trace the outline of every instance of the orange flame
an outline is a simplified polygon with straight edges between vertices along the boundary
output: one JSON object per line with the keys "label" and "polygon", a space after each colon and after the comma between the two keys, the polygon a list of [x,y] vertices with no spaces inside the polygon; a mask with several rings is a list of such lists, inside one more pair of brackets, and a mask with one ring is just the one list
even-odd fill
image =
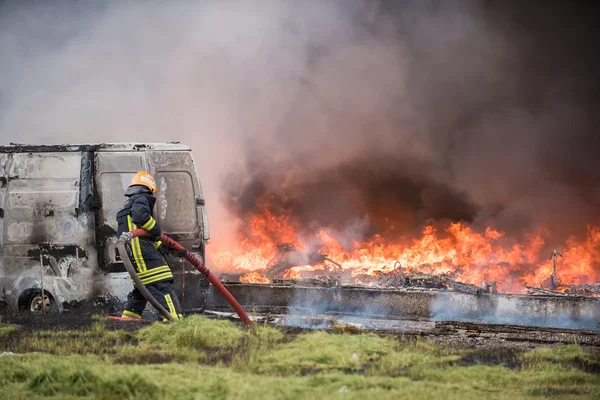
{"label": "orange flame", "polygon": [[[426,226],[417,237],[405,237],[391,241],[380,235],[376,235],[369,240],[361,242],[355,241],[345,248],[331,231],[321,230],[316,233],[317,240],[328,247],[328,257],[342,265],[339,274],[345,274],[353,279],[352,283],[365,282],[365,277],[393,271],[399,264],[406,273],[454,274],[457,280],[478,285],[483,281],[496,281],[500,290],[507,292],[523,292],[525,285],[537,286],[553,272],[552,262],[548,261],[548,254],[543,253],[547,234],[542,230],[527,236],[525,241],[519,242],[503,233],[490,227],[483,232],[476,231],[464,223],[451,223],[442,229],[437,229],[432,225]],[[250,283],[268,283],[269,279],[257,271],[264,271],[277,253],[276,245],[285,242],[293,244],[297,249],[306,251],[308,247],[293,227],[288,213],[276,217],[265,206],[262,212],[252,216],[249,222],[250,231],[245,235],[238,235],[236,249],[218,248],[212,259],[219,270],[235,270],[248,272],[239,280]],[[559,260],[559,272],[562,282],[577,284],[589,283],[600,279],[600,227],[590,227],[584,241],[572,237],[567,241],[563,259]],[[324,269],[322,265],[299,265],[286,271],[283,278],[298,279],[306,272]]]}
{"label": "orange flame", "polygon": [[302,277],[301,273],[299,272],[294,268],[290,268],[284,273],[283,278],[284,279],[301,279]]}
{"label": "orange flame", "polygon": [[240,282],[245,283],[270,283],[270,280],[259,272],[257,271],[251,271],[240,277]]}

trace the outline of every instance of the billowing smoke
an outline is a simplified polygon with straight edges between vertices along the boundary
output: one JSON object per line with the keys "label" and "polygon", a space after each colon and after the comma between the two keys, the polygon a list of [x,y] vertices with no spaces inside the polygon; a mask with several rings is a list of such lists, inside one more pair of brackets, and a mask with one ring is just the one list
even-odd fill
{"label": "billowing smoke", "polygon": [[[596,129],[598,117],[598,58],[593,56],[595,39],[586,33],[593,21],[576,20],[577,11],[554,3],[544,10],[526,6],[492,5],[481,2],[369,2],[370,8],[336,8],[336,19],[327,35],[312,29],[307,34],[308,51],[296,91],[287,113],[276,115],[281,120],[272,140],[248,144],[246,167],[225,182],[229,209],[242,218],[241,229],[249,228],[247,217],[266,205],[275,215],[287,212],[308,231],[323,227],[342,230],[357,217],[368,216],[369,224],[361,234],[366,238],[392,224],[398,233],[407,233],[429,220],[468,221],[473,227],[493,226],[518,238],[540,227],[548,228],[550,246],[563,245],[568,234],[583,235],[587,224],[597,224],[599,192],[596,185],[600,172],[596,155],[600,142]],[[307,16],[299,12],[293,19],[300,26]],[[316,25],[329,14],[310,19]]]}
{"label": "billowing smoke", "polygon": [[96,1],[25,2],[0,1],[0,140],[39,143],[121,141],[182,141],[192,146],[204,185],[215,238],[228,233],[236,226],[244,231],[248,215],[265,196],[274,212],[288,210],[307,229],[326,226],[363,238],[381,230],[385,224],[392,224],[401,232],[407,232],[430,220],[466,220],[479,227],[494,221],[497,228],[518,235],[540,225],[550,228],[560,244],[567,234],[583,232],[586,224],[598,221],[598,155],[598,60],[591,28],[593,21],[576,20],[576,15],[592,14],[561,2],[546,2],[543,8],[478,1],[392,1],[362,0],[150,2]]}

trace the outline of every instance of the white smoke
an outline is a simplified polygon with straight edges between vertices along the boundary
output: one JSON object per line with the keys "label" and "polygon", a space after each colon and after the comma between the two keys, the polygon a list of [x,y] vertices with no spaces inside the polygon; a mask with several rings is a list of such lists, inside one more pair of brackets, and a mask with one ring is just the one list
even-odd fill
{"label": "white smoke", "polygon": [[492,324],[506,324],[524,326],[534,326],[560,328],[597,330],[598,307],[599,303],[592,298],[587,301],[577,300],[572,301],[559,297],[555,299],[544,297],[537,299],[533,297],[526,298],[517,296],[512,297],[504,296],[477,296],[452,293],[438,293],[435,297],[431,306],[431,321],[447,321],[480,322]]}

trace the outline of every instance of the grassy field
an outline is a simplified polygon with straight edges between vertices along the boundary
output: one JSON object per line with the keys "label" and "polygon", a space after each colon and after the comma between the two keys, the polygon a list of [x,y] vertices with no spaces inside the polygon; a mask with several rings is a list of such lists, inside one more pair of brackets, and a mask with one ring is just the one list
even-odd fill
{"label": "grassy field", "polygon": [[0,352],[10,351],[16,353],[0,357],[0,399],[32,399],[53,397],[63,399],[90,398],[123,399],[363,399],[433,398],[454,399],[590,398],[600,398],[600,362],[598,355],[576,345],[565,345],[528,351],[494,349],[482,350],[451,348],[432,342],[348,331],[342,327],[333,332],[286,333],[273,327],[259,326],[247,329],[225,321],[210,320],[200,316],[193,316],[171,324],[156,323],[136,331],[108,330],[101,318],[86,331],[23,331],[7,326],[0,326]]}

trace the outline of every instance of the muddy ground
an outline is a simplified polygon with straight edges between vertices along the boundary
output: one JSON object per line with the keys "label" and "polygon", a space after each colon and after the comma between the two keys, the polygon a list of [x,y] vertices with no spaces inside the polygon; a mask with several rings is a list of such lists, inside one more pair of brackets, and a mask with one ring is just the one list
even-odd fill
{"label": "muddy ground", "polygon": [[0,306],[0,321],[5,324],[15,327],[24,332],[31,331],[84,331],[89,330],[98,319],[103,320],[107,329],[112,330],[119,330],[134,331],[153,322],[145,320],[126,323],[106,318],[109,314],[114,315],[121,314],[116,312],[107,311],[106,307],[102,304],[82,303],[75,308],[61,313],[40,313],[14,312]]}

